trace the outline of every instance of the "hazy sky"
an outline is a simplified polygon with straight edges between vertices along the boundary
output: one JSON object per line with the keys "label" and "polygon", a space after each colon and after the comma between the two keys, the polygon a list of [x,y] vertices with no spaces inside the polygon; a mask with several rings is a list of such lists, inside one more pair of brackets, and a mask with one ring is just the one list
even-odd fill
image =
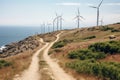
{"label": "hazy sky", "polygon": [[[77,8],[81,9],[80,10],[80,14],[86,19],[81,21],[81,26],[89,26],[96,25],[96,9],[91,8],[88,6],[92,5],[97,6],[101,0],[0,0],[0,25],[4,25],[19,26],[40,26],[40,24],[45,23],[52,23],[52,20],[56,17],[55,12],[57,12],[60,16],[62,13],[64,20],[64,26],[76,26],[76,20],[74,20],[75,15],[76,17],[77,12]],[[100,19],[103,18],[104,24],[114,23],[115,22],[119,22],[120,20],[120,0],[104,0],[104,1],[100,9]]]}

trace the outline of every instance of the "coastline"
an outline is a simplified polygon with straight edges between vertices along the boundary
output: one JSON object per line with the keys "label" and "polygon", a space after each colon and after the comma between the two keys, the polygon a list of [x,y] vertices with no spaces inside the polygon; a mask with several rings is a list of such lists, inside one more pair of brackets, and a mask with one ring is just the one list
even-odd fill
{"label": "coastline", "polygon": [[4,58],[18,54],[24,52],[28,50],[33,50],[39,46],[39,40],[36,38],[39,38],[35,35],[31,36],[29,36],[26,38],[22,40],[15,42],[11,42],[10,44],[6,44],[6,45],[0,47],[0,58]]}

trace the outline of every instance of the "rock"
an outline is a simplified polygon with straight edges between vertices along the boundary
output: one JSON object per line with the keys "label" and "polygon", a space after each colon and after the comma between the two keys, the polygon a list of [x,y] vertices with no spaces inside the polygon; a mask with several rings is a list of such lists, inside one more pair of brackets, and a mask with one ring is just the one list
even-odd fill
{"label": "rock", "polygon": [[109,39],[113,39],[117,37],[115,35],[111,35],[110,34]]}
{"label": "rock", "polygon": [[2,58],[15,55],[26,51],[30,49],[32,50],[38,47],[39,45],[39,41],[33,36],[32,36],[25,38],[25,39],[18,42],[13,43],[6,45],[5,44],[6,48],[2,51],[0,51],[0,58]]}

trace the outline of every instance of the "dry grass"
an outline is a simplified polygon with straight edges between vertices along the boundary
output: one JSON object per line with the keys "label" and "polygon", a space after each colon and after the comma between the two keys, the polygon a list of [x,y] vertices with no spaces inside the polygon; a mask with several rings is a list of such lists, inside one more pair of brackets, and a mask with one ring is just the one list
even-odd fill
{"label": "dry grass", "polygon": [[[61,41],[65,39],[68,40],[72,41],[63,47],[58,49],[62,50],[59,52],[55,52],[55,49],[51,49],[50,52],[53,54],[49,55],[53,58],[57,58],[59,61],[60,66],[68,73],[71,75],[72,75],[78,80],[102,80],[96,77],[96,76],[84,74],[79,74],[75,71],[67,68],[65,67],[65,63],[68,62],[73,61],[69,59],[68,59],[67,55],[69,52],[74,50],[87,48],[89,45],[97,42],[103,42],[111,40],[109,39],[109,35],[114,35],[118,38],[113,39],[116,40],[120,40],[120,32],[111,32],[110,30],[106,31],[102,31],[97,28],[93,28],[93,30],[88,30],[88,28],[82,28],[84,29],[79,29],[69,30],[63,31],[65,32],[61,34],[61,37],[59,41]],[[108,56],[104,59],[100,61],[111,61],[120,62],[120,58],[119,60],[120,55],[110,55]],[[115,29],[120,29],[120,24],[115,24],[113,25],[109,25],[109,27],[111,27]],[[97,37],[93,39],[84,40],[82,39],[89,36],[93,36],[94,35]]]}
{"label": "dry grass", "polygon": [[55,32],[43,34],[37,35],[42,38],[44,38],[42,39],[46,42],[51,42],[55,40],[56,38],[56,36],[54,36],[60,32],[58,31]]}
{"label": "dry grass", "polygon": [[40,66],[39,67],[41,76],[40,80],[53,80],[52,76],[54,75],[52,74],[48,65],[44,60],[43,57],[43,51],[42,51],[39,56],[39,61],[40,59],[39,64]]}
{"label": "dry grass", "polygon": [[13,64],[11,66],[0,69],[0,80],[12,80],[13,78],[16,74],[20,74],[21,72],[27,68],[28,68],[28,67],[30,64],[33,53],[35,53],[35,51],[37,51],[40,47],[41,49],[41,46],[33,50],[27,51],[26,51],[23,53],[21,53],[17,55],[6,58],[4,60],[11,62]]}

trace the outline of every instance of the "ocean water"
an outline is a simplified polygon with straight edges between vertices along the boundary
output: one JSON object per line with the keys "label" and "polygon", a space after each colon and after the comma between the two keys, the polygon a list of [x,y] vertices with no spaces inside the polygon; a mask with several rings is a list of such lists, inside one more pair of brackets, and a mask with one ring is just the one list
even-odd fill
{"label": "ocean water", "polygon": [[[10,43],[13,42],[19,41],[29,36],[37,34],[43,33],[43,29],[40,27],[17,27],[19,26],[13,27],[8,26],[10,27],[2,26],[0,26],[0,46],[2,46]],[[46,32],[48,32],[47,29]]]}

